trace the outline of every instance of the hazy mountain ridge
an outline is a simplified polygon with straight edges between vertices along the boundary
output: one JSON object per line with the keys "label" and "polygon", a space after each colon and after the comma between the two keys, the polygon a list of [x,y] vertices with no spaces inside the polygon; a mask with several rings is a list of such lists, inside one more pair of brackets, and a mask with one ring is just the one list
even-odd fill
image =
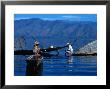
{"label": "hazy mountain ridge", "polygon": [[[15,34],[14,33],[15,41],[15,47],[16,51],[18,49],[24,48],[22,49],[31,49],[33,48],[33,44],[35,40],[38,40],[40,43],[41,47],[47,47],[51,45],[60,46],[64,45],[68,42],[71,42],[74,48],[74,50],[76,50],[90,42],[96,40],[97,36],[97,24],[96,22],[84,21],[79,22],[73,21],[56,20],[52,21],[39,19],[38,18],[34,18],[32,19],[16,20],[14,24]],[[19,46],[20,45],[22,46]]]}

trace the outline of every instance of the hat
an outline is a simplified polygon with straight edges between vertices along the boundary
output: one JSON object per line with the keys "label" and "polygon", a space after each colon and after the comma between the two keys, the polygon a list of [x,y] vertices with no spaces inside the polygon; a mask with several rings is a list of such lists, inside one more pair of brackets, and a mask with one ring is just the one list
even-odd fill
{"label": "hat", "polygon": [[70,43],[67,43],[67,45],[70,45]]}
{"label": "hat", "polygon": [[37,41],[36,40],[34,44],[37,44],[38,46],[39,42]]}

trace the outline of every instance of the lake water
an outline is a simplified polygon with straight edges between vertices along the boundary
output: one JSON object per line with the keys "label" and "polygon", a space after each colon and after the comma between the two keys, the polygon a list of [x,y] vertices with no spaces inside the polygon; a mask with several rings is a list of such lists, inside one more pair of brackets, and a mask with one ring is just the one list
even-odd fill
{"label": "lake water", "polygon": [[[97,76],[97,56],[74,56],[70,58],[63,56],[59,56],[61,57],[44,58],[43,57],[42,63],[42,67],[41,76]],[[25,76],[26,74],[26,61],[25,61],[28,56],[15,55],[14,58],[14,75],[17,76]]]}

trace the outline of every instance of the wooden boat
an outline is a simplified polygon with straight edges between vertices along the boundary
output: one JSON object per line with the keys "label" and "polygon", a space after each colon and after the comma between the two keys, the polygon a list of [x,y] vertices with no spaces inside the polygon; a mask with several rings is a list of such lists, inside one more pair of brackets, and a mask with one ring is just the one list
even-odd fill
{"label": "wooden boat", "polygon": [[36,76],[41,74],[42,66],[42,58],[35,59],[35,57],[36,56],[33,55],[29,56],[26,60],[26,76]]}

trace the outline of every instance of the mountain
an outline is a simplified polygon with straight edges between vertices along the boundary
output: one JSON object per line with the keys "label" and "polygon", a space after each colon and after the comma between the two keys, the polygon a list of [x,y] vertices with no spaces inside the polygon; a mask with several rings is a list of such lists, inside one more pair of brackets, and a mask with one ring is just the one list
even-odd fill
{"label": "mountain", "polygon": [[83,47],[82,47],[75,53],[97,53],[97,40],[93,41],[89,43]]}
{"label": "mountain", "polygon": [[33,18],[31,19],[27,19],[15,20],[14,23],[14,46],[15,50],[22,49],[32,49],[33,47],[34,41],[37,40],[40,42],[40,47],[45,48],[51,45],[56,46],[63,46],[68,42],[70,42],[72,45],[75,51],[81,47],[82,47],[88,43],[93,41],[97,39],[97,24],[96,22],[88,21],[76,21],[60,20],[44,20],[37,18]]}

